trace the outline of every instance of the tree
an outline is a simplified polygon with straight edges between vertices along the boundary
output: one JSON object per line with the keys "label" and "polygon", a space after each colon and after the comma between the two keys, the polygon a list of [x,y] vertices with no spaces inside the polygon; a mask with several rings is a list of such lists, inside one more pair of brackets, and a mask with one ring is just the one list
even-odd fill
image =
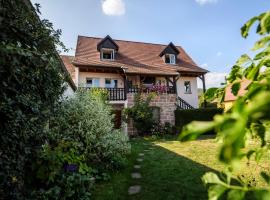
{"label": "tree", "polygon": [[[218,139],[223,141],[220,148],[219,155],[219,160],[228,166],[225,178],[220,177],[213,173],[206,173],[202,178],[205,184],[209,186],[208,193],[211,200],[223,198],[224,196],[228,199],[270,199],[270,176],[268,171],[261,171],[261,175],[264,180],[267,187],[263,188],[259,188],[244,182],[239,178],[232,175],[235,166],[241,162],[244,158],[251,159],[255,159],[259,162],[264,154],[269,153],[270,147],[270,69],[270,10],[252,18],[241,28],[241,33],[244,38],[247,37],[251,27],[257,22],[257,34],[261,35],[261,39],[256,42],[253,48],[256,54],[252,59],[246,54],[241,56],[233,67],[227,79],[228,83],[233,85],[231,87],[233,95],[237,95],[240,88],[240,83],[243,79],[247,79],[251,81],[248,87],[248,92],[242,97],[238,97],[231,110],[223,115],[217,115],[212,122],[193,122],[185,127],[184,130],[179,137],[181,141],[185,141],[195,139],[200,135],[210,130],[216,130]],[[251,147],[248,152],[243,153],[242,148],[246,146],[249,137],[257,137],[260,141],[260,147]],[[268,155],[267,162],[270,161]]]}

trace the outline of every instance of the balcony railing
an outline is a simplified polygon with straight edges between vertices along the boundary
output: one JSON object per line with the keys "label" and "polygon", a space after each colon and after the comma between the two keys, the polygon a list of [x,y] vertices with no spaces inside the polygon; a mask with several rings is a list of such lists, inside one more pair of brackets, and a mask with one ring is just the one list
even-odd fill
{"label": "balcony railing", "polygon": [[99,88],[85,87],[78,87],[81,89],[85,89],[89,90],[94,89],[98,89],[108,91],[108,100],[111,101],[122,101],[126,100],[126,96],[125,89],[123,88],[105,88],[97,87]]}
{"label": "balcony railing", "polygon": [[[176,92],[174,88],[175,87],[158,86],[154,86],[152,87],[146,87],[142,88],[134,87],[129,87],[126,92],[125,88],[94,88],[94,89],[107,90],[108,92],[108,100],[111,101],[123,101],[127,99],[127,94],[125,93],[146,93],[155,92],[159,94],[175,94]],[[92,87],[78,87],[81,89],[93,89]]]}

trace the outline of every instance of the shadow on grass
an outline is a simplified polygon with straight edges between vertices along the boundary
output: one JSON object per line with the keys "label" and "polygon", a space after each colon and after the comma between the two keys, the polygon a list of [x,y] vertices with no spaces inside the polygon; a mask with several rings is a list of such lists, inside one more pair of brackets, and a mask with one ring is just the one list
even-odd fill
{"label": "shadow on grass", "polygon": [[[207,199],[207,191],[202,182],[201,177],[208,171],[218,172],[206,166],[180,155],[159,146],[154,145],[151,141],[140,138],[136,139],[132,139],[132,153],[129,159],[130,162],[126,169],[121,173],[114,176],[109,183],[102,187],[102,190],[99,190],[99,193],[102,193],[101,197],[96,199],[125,200],[186,200],[193,200]],[[142,189],[140,193],[135,195],[129,196],[127,192],[128,187],[132,185],[141,185]],[[136,170],[132,168],[134,164],[138,164],[136,160],[138,157],[138,153],[145,153],[144,160],[141,164],[141,169]],[[131,172],[139,172],[143,175],[141,179],[133,179],[129,176]],[[149,152],[144,152],[143,150],[151,148]],[[208,156],[206,155],[197,155],[200,156]],[[111,193],[107,193],[109,189]]]}
{"label": "shadow on grass", "polygon": [[[145,159],[141,171],[143,178],[139,181],[134,181],[132,182],[141,184],[142,188],[142,193],[128,199],[143,199],[147,200],[154,199],[166,200],[185,199],[192,200],[207,199],[207,191],[205,187],[202,182],[201,178],[205,173],[211,171],[218,172],[206,166],[192,160],[186,157],[182,156],[162,147],[153,145],[153,149],[145,155]],[[206,155],[197,155],[200,156],[208,156]]]}

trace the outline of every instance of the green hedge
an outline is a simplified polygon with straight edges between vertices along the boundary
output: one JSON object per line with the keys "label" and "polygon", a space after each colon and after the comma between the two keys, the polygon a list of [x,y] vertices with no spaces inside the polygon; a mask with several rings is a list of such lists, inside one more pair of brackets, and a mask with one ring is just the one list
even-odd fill
{"label": "green hedge", "polygon": [[177,133],[181,132],[182,128],[187,124],[193,121],[211,121],[216,114],[221,114],[223,111],[223,109],[219,108],[202,108],[200,109],[182,110],[175,110],[175,124]]}

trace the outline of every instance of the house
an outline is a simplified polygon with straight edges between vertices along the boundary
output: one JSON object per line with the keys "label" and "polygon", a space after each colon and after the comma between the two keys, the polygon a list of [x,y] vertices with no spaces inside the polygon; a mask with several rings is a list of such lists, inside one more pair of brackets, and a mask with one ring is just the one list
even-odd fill
{"label": "house", "polygon": [[[121,126],[121,112],[123,108],[132,106],[134,103],[134,94],[140,92],[146,94],[152,91],[158,91],[158,95],[151,103],[151,105],[158,108],[160,123],[168,122],[174,125],[174,111],[177,106],[181,109],[189,109],[198,107],[197,81],[197,77],[201,78],[205,89],[204,76],[208,71],[197,66],[190,56],[186,53],[182,47],[176,46],[171,42],[167,45],[119,40],[115,40],[108,36],[102,38],[78,36],[76,51],[74,56],[62,56],[62,59],[78,88],[93,88],[91,87],[106,88],[109,92],[109,101],[114,108],[116,116],[116,126]],[[132,122],[127,125],[127,132],[132,135],[136,132],[132,126]]]}
{"label": "house", "polygon": [[222,103],[225,111],[228,111],[232,106],[235,101],[238,97],[238,96],[242,96],[246,94],[247,90],[247,88],[251,82],[250,80],[249,80],[246,79],[242,80],[240,84],[240,88],[237,95],[235,96],[232,92],[231,90],[232,84],[230,84],[226,86],[225,91],[224,102]]}

